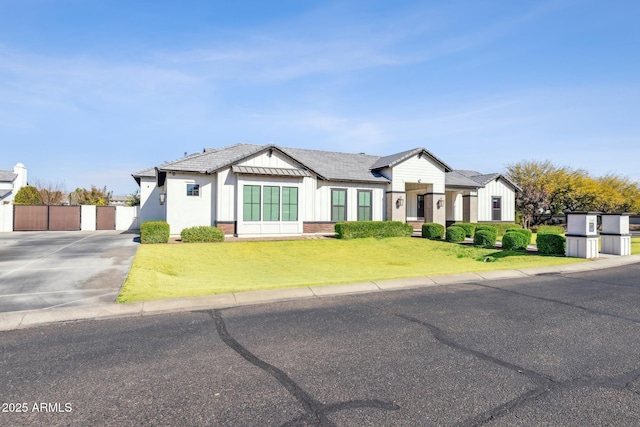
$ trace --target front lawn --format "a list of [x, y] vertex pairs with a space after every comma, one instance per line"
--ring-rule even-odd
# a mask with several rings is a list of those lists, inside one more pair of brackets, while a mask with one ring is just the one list
[[640, 237], [632, 237], [631, 242], [631, 253], [634, 254], [640, 254]]
[[[343, 241], [334, 239], [248, 242], [231, 242], [212, 244], [175, 244], [141, 245], [117, 302], [128, 302], [280, 288], [357, 282], [397, 278], [532, 267], [573, 263], [584, 260], [560, 257], [545, 257], [529, 253], [485, 249], [417, 238], [393, 238], [376, 240], [372, 238]], [[494, 262], [482, 262], [489, 255]]]

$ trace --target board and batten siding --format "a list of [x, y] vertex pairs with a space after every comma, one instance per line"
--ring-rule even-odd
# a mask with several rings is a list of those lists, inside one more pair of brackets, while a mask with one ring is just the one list
[[405, 191], [405, 183], [421, 183], [433, 185], [433, 192], [438, 193], [444, 193], [445, 189], [445, 173], [444, 168], [434, 163], [428, 156], [424, 155], [419, 158], [416, 155], [394, 166], [390, 174], [391, 182], [392, 191], [397, 191], [401, 192]]
[[217, 190], [215, 195], [216, 201], [216, 208], [213, 220], [218, 221], [228, 222], [236, 220], [236, 199], [237, 195], [236, 191], [237, 183], [237, 175], [232, 172], [230, 168], [220, 170], [216, 175], [216, 186]]
[[501, 222], [511, 222], [515, 221], [515, 193], [512, 187], [508, 186], [500, 179], [496, 180], [493, 180], [486, 184], [484, 188], [478, 188], [478, 221], [492, 221], [492, 197], [501, 197], [502, 217]]
[[454, 191], [446, 191], [446, 221], [463, 221], [463, 204], [462, 193]]
[[255, 155], [243, 161], [238, 163], [238, 165], [247, 166], [261, 167], [280, 168], [301, 168], [301, 165], [295, 162], [293, 162], [276, 151], [272, 151], [272, 154], [269, 156], [268, 152], [263, 152]]
[[[168, 173], [166, 178], [165, 185], [167, 194], [166, 209], [166, 220], [170, 226], [170, 234], [177, 235], [185, 228], [196, 226], [208, 226], [213, 225], [216, 201], [214, 196], [216, 184], [216, 175], [189, 174], [177, 174]], [[199, 184], [199, 196], [187, 196], [187, 184]]]
[[380, 221], [384, 220], [386, 183], [382, 185], [377, 184], [324, 181], [316, 181], [317, 183], [314, 198], [314, 204], [313, 211], [307, 214], [313, 214], [313, 219], [305, 218], [305, 221], [312, 221], [327, 222], [331, 221], [331, 189], [347, 189], [347, 221], [357, 221], [357, 216], [358, 190], [372, 191], [372, 220], [376, 221]]

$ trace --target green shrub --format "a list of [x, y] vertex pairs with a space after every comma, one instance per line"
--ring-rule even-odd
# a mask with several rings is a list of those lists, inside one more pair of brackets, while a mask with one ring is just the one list
[[484, 231], [489, 233], [493, 236], [494, 244], [498, 236], [498, 229], [496, 226], [492, 225], [477, 225], [479, 226], [476, 226], [474, 237], [479, 231]]
[[465, 231], [465, 236], [470, 238], [471, 236], [472, 238], [477, 224], [467, 223], [459, 223], [457, 222], [452, 225], [463, 228]]
[[497, 239], [497, 231], [490, 229], [483, 229], [479, 230], [477, 228], [474, 237], [474, 245], [483, 247], [488, 248], [494, 247]]
[[140, 228], [140, 237], [141, 243], [145, 244], [150, 243], [166, 243], [169, 241], [170, 229], [169, 224], [164, 221], [150, 221], [146, 222], [143, 222]]
[[541, 225], [537, 227], [537, 233], [540, 234], [550, 234], [563, 235], [565, 232], [564, 228], [560, 226]]
[[525, 234], [511, 231], [505, 234], [502, 239], [502, 248], [505, 250], [525, 250], [529, 244], [530, 240]]
[[478, 223], [476, 229], [477, 231], [477, 227], [480, 227], [489, 226], [497, 230], [498, 235], [504, 235], [507, 229], [518, 228], [522, 228], [521, 225], [514, 223], [505, 223], [485, 222], [483, 223]]
[[346, 222], [336, 223], [334, 227], [336, 239], [342, 239], [366, 238], [371, 237], [377, 238], [398, 237], [410, 237], [413, 233], [413, 227], [409, 224], [397, 221], [359, 221], [357, 222]]
[[447, 227], [446, 230], [446, 240], [449, 242], [460, 242], [465, 240], [465, 230], [464, 228], [453, 225], [454, 226]]
[[199, 242], [220, 242], [224, 241], [224, 232], [219, 228], [211, 226], [196, 226], [194, 227], [186, 228], [181, 231], [181, 238], [182, 242], [186, 243]]
[[443, 225], [435, 223], [426, 223], [422, 225], [422, 237], [433, 240], [438, 239], [443, 239], [445, 232], [445, 228]]
[[532, 234], [531, 230], [519, 228], [510, 228], [506, 230], [505, 235], [511, 233], [517, 233], [522, 234], [526, 236], [529, 243], [531, 242]]
[[538, 252], [543, 255], [564, 255], [566, 246], [566, 237], [556, 234], [546, 234], [538, 234], [537, 239], [537, 244]]

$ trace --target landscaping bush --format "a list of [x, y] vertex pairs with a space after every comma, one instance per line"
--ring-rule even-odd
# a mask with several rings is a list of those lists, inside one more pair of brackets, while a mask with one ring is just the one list
[[460, 242], [465, 240], [465, 229], [454, 225], [446, 228], [446, 240], [449, 242]]
[[520, 224], [512, 223], [501, 223], [488, 222], [484, 223], [478, 223], [476, 229], [477, 231], [478, 227], [483, 227], [488, 226], [493, 228], [497, 231], [498, 235], [502, 235], [506, 233], [506, 230], [516, 228], [522, 228]]
[[477, 224], [467, 223], [460, 223], [456, 222], [456, 223], [452, 225], [463, 228], [465, 231], [465, 236], [470, 238], [471, 236], [472, 238]]
[[525, 250], [530, 242], [530, 238], [527, 237], [527, 235], [522, 233], [512, 231], [505, 234], [502, 239], [502, 248], [505, 250]]
[[527, 238], [529, 243], [531, 242], [532, 234], [531, 230], [519, 228], [510, 228], [506, 230], [505, 235], [511, 233], [517, 233], [525, 235]]
[[494, 237], [493, 238], [495, 244], [495, 240], [497, 240], [498, 233], [498, 229], [496, 226], [492, 225], [479, 225], [475, 227], [475, 232], [474, 237], [479, 231], [483, 231], [491, 233]]
[[479, 230], [477, 228], [474, 237], [474, 245], [483, 247], [488, 248], [494, 247], [497, 239], [497, 231], [490, 229], [483, 229]]
[[140, 227], [140, 239], [141, 243], [145, 244], [150, 243], [166, 243], [169, 241], [170, 229], [169, 224], [164, 221], [148, 221], [142, 223]]
[[543, 255], [564, 255], [566, 246], [566, 237], [556, 234], [546, 234], [538, 234], [537, 239], [537, 244], [538, 252]]
[[412, 225], [397, 221], [359, 221], [357, 222], [346, 222], [336, 223], [334, 227], [336, 239], [342, 239], [366, 238], [371, 237], [377, 238], [398, 237], [410, 237], [414, 231]]
[[199, 242], [220, 242], [224, 241], [224, 232], [219, 228], [211, 226], [197, 226], [183, 229], [181, 233], [181, 238], [182, 242], [186, 243]]
[[564, 228], [560, 226], [540, 225], [537, 229], [537, 233], [540, 234], [550, 234], [563, 235], [565, 232]]
[[433, 240], [438, 239], [443, 239], [445, 232], [445, 228], [443, 225], [435, 223], [426, 223], [422, 225], [422, 237]]

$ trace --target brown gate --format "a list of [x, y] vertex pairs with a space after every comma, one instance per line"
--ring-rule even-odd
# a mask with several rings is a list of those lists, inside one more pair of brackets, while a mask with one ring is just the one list
[[81, 229], [80, 220], [81, 210], [80, 206], [44, 206], [14, 205], [14, 231], [76, 231]]
[[77, 231], [81, 230], [81, 206], [49, 206], [49, 231]]
[[116, 207], [110, 206], [102, 207], [98, 206], [96, 213], [96, 230], [115, 230], [115, 221]]
[[48, 206], [14, 205], [14, 231], [41, 231], [48, 230]]

